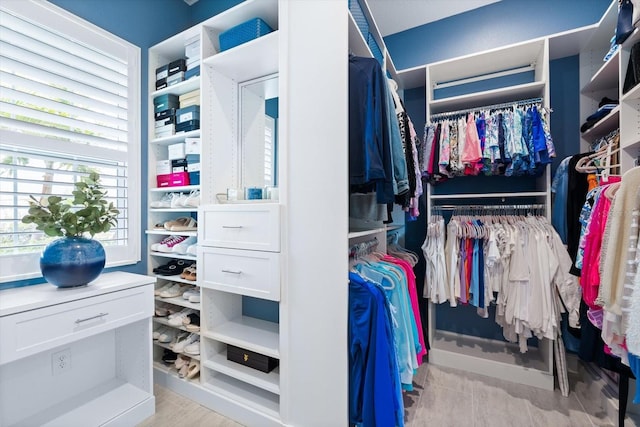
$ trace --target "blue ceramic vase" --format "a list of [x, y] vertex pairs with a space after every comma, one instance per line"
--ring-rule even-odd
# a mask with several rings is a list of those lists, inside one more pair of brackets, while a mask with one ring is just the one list
[[40, 257], [40, 268], [43, 276], [47, 282], [62, 288], [82, 286], [87, 284], [99, 276], [105, 265], [105, 252], [101, 243], [95, 240], [79, 237], [65, 237], [49, 243], [45, 248]]

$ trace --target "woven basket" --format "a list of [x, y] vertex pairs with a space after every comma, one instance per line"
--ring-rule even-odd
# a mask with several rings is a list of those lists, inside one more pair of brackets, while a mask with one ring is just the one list
[[273, 31], [273, 30], [266, 22], [259, 18], [255, 18], [238, 25], [223, 32], [219, 36], [220, 51], [224, 51], [232, 48], [265, 35]]

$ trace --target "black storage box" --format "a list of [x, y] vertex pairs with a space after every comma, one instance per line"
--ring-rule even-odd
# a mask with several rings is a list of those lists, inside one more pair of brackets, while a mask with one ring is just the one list
[[174, 119], [175, 117], [176, 108], [170, 108], [163, 111], [156, 112], [155, 115], [155, 119], [156, 121], [163, 120], [173, 117]]
[[186, 60], [184, 59], [178, 59], [168, 64], [168, 77], [180, 72], [186, 71]]
[[199, 129], [200, 128], [199, 124], [199, 120], [191, 120], [176, 124], [176, 132], [186, 132]]
[[266, 373], [270, 372], [279, 365], [279, 360], [274, 358], [251, 351], [230, 345], [227, 345], [227, 360], [229, 360], [243, 365]]

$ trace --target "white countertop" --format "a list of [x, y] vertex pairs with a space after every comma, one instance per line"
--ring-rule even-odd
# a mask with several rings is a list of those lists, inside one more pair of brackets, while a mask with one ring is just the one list
[[156, 277], [117, 271], [100, 275], [97, 279], [85, 286], [70, 288], [59, 288], [49, 283], [13, 288], [0, 291], [0, 317], [26, 311], [92, 297], [103, 294], [155, 283]]

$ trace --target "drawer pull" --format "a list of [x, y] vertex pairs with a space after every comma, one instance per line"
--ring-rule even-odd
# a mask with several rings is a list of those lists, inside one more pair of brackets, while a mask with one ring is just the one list
[[240, 225], [238, 226], [233, 226], [223, 225], [222, 228], [227, 229], [240, 229], [244, 227]]
[[78, 324], [91, 320], [103, 317], [108, 315], [110, 313], [100, 313], [98, 315], [83, 319], [78, 319], [74, 322], [77, 324]]
[[234, 274], [238, 275], [242, 273], [242, 271], [238, 271], [223, 269], [221, 270], [223, 273], [227, 273]]

